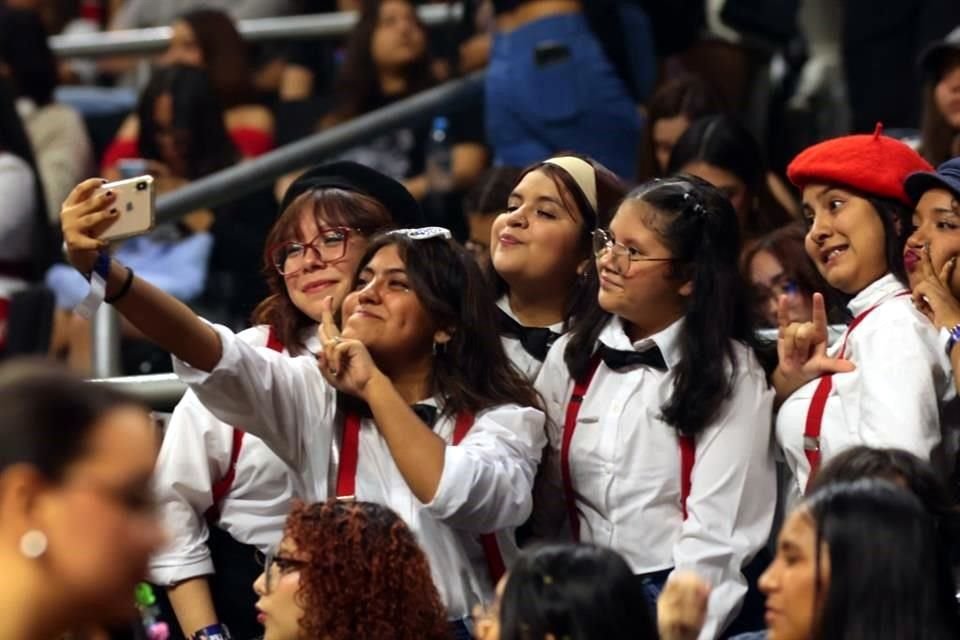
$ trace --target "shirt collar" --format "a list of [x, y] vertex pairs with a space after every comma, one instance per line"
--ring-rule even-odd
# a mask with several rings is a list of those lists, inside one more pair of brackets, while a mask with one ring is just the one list
[[662, 330], [643, 339], [633, 342], [627, 336], [623, 319], [616, 315], [601, 331], [598, 340], [608, 347], [620, 350], [634, 350], [640, 352], [647, 350], [654, 346], [659, 348], [668, 368], [672, 368], [678, 364], [682, 356], [681, 349], [681, 341], [684, 319], [680, 318]]
[[888, 273], [866, 287], [851, 300], [847, 306], [852, 315], [856, 317], [868, 309], [879, 304], [896, 295], [907, 290], [895, 275]]
[[[510, 305], [508, 296], [506, 294], [497, 300], [496, 304], [499, 309], [522, 326], [527, 327], [516, 315], [512, 310]], [[563, 321], [546, 327], [544, 327], [556, 333], [563, 333]]]

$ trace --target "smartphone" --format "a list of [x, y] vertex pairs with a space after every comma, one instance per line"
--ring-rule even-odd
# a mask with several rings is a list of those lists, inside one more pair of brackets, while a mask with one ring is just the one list
[[534, 54], [534, 58], [536, 66], [542, 68], [568, 60], [571, 56], [571, 51], [567, 45], [559, 42], [551, 41], [546, 41], [538, 44], [535, 49]]
[[118, 240], [143, 234], [153, 229], [155, 200], [154, 181], [153, 177], [148, 175], [143, 175], [105, 184], [96, 190], [95, 196], [107, 191], [113, 191], [116, 196], [113, 204], [120, 212], [119, 218], [112, 223], [99, 237], [104, 240]]

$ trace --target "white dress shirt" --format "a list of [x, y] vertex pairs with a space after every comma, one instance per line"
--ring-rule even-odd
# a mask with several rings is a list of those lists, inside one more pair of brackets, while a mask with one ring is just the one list
[[[610, 547], [623, 555], [635, 573], [642, 574], [672, 568], [692, 570], [713, 585], [706, 622], [700, 638], [715, 638], [737, 613], [748, 587], [741, 571], [768, 539], [774, 515], [776, 492], [771, 430], [773, 393], [757, 360], [748, 349], [737, 343], [732, 393], [711, 423], [696, 436], [696, 449], [686, 521], [681, 510], [681, 459], [678, 432], [659, 417], [661, 409], [673, 392], [673, 369], [681, 358], [682, 319], [650, 337], [631, 344], [620, 318], [613, 318], [602, 331], [598, 340], [613, 349], [643, 351], [656, 344], [669, 368], [666, 372], [643, 366], [617, 373], [601, 362], [584, 398], [570, 447], [570, 470], [580, 522], [580, 540]], [[560, 454], [565, 414], [574, 383], [562, 358], [569, 335], [554, 343], [535, 385], [544, 397], [548, 414], [549, 455], [545, 459], [544, 481], [538, 488], [535, 526], [558, 526], [567, 517], [562, 505]]]
[[[193, 391], [188, 390], [176, 407], [167, 425], [154, 476], [154, 486], [161, 519], [169, 538], [169, 544], [151, 559], [151, 580], [157, 584], [168, 586], [194, 577], [211, 574], [215, 571], [207, 544], [209, 532], [204, 513], [213, 505], [212, 486], [227, 474], [230, 466], [234, 427], [219, 420], [203, 406]], [[292, 472], [259, 438], [247, 433], [243, 437], [231, 488], [219, 505], [219, 526], [239, 542], [255, 546], [265, 553], [271, 550], [280, 542], [291, 503], [296, 494]], [[268, 326], [257, 326], [241, 332], [236, 338], [256, 347], [266, 348], [269, 332]], [[315, 352], [320, 345], [311, 326], [306, 344], [309, 352]], [[237, 426], [243, 431], [245, 425], [240, 421]]]
[[[533, 382], [539, 373], [542, 363], [526, 351], [518, 338], [501, 335], [501, 342], [509, 360], [527, 379]], [[497, 302], [497, 306], [512, 319], [523, 325], [510, 306], [508, 296], [504, 295]], [[563, 334], [563, 321], [545, 328], [558, 334]]]
[[[494, 594], [478, 534], [496, 531], [507, 567], [517, 551], [511, 543], [512, 529], [525, 522], [531, 511], [533, 481], [546, 439], [543, 412], [533, 408], [504, 404], [479, 413], [471, 430], [459, 445], [446, 447], [442, 476], [434, 499], [428, 504], [421, 503], [410, 490], [372, 419], [361, 420], [355, 498], [393, 508], [412, 530], [428, 557], [435, 582], [452, 620], [468, 616], [474, 603], [489, 602]], [[282, 459], [297, 471], [308, 500], [326, 500], [334, 491], [343, 415], [338, 413], [336, 391], [323, 378], [313, 357], [288, 358], [271, 351], [250, 347], [225, 328], [215, 325], [223, 346], [222, 358], [213, 371], [205, 374], [175, 359], [175, 371], [196, 393], [203, 404], [223, 421], [243, 424], [248, 432], [257, 434]], [[433, 430], [449, 444], [452, 440], [455, 418], [441, 417]]]
[[[824, 410], [820, 438], [821, 464], [848, 448], [859, 445], [905, 449], [924, 459], [941, 462], [940, 400], [953, 397], [950, 366], [933, 325], [914, 307], [909, 295], [897, 295], [908, 290], [894, 276], [888, 274], [867, 287], [849, 302], [848, 308], [855, 317], [869, 309], [875, 307], [847, 336], [845, 357], [856, 365], [855, 371], [833, 375], [832, 385]], [[801, 387], [784, 401], [776, 418], [776, 437], [793, 477], [787, 506], [794, 506], [805, 491], [811, 470], [802, 445], [806, 418], [819, 378]], [[828, 348], [828, 355], [837, 355], [843, 343], [842, 339]]]

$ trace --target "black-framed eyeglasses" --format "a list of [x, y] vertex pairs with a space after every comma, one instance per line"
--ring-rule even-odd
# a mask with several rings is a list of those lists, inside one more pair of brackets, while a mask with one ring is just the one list
[[594, 256], [598, 259], [602, 257], [608, 252], [612, 252], [613, 257], [618, 260], [625, 258], [631, 263], [642, 262], [671, 262], [675, 259], [666, 257], [653, 257], [647, 256], [637, 249], [633, 247], [629, 247], [617, 242], [611, 232], [602, 229], [598, 229], [592, 232], [592, 243]]
[[275, 583], [274, 568], [276, 566], [276, 573], [280, 576], [286, 575], [299, 570], [308, 565], [307, 561], [284, 555], [278, 551], [272, 551], [266, 554], [263, 553], [258, 550], [255, 554], [258, 563], [263, 567], [265, 579], [265, 588], [267, 593], [271, 593]]
[[351, 233], [357, 232], [349, 227], [330, 227], [321, 229], [319, 235], [310, 242], [288, 241], [275, 244], [269, 249], [269, 257], [271, 262], [282, 276], [294, 275], [303, 269], [307, 254], [311, 249], [321, 262], [328, 264], [338, 262], [344, 258]]

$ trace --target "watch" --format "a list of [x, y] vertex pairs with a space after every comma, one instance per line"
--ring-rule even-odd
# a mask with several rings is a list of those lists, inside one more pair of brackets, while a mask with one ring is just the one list
[[225, 624], [218, 623], [200, 629], [191, 636], [191, 640], [232, 640], [229, 630]]
[[946, 336], [945, 349], [947, 357], [950, 358], [953, 349], [960, 340], [960, 322], [951, 328], [942, 328], [942, 335]]

